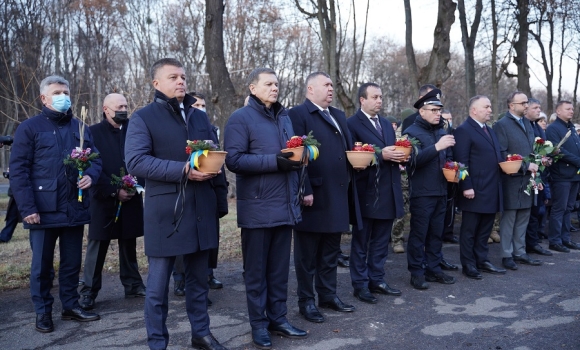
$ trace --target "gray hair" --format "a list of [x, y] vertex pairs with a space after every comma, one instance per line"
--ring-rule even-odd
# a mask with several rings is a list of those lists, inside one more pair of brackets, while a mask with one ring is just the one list
[[52, 75], [43, 79], [40, 84], [40, 94], [44, 94], [49, 85], [56, 84], [66, 85], [66, 87], [70, 89], [70, 86], [68, 81], [62, 77], [57, 75]]
[[262, 74], [271, 74], [275, 76], [276, 76], [276, 72], [269, 68], [260, 67], [262, 68], [257, 68], [252, 71], [249, 75], [247, 79], [247, 84], [248, 86], [254, 84], [256, 84], [259, 80], [259, 76]]
[[305, 89], [307, 92], [308, 88], [308, 87], [311, 81], [312, 80], [319, 76], [323, 76], [330, 79], [331, 77], [327, 73], [320, 71], [316, 71], [318, 72], [314, 72], [308, 75], [305, 81]]

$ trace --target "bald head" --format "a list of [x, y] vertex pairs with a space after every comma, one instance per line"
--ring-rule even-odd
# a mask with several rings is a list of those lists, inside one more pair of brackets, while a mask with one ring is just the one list
[[112, 125], [117, 128], [127, 119], [127, 107], [128, 107], [126, 98], [121, 94], [113, 93], [106, 96], [103, 101], [103, 112], [108, 122]]

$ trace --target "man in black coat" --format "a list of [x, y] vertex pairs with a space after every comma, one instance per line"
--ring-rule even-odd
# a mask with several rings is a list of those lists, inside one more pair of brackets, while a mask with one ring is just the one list
[[562, 146], [560, 150], [562, 157], [550, 167], [550, 171], [552, 199], [552, 206], [549, 221], [549, 249], [555, 251], [568, 253], [572, 249], [580, 249], [580, 244], [571, 241], [570, 230], [571, 226], [570, 217], [580, 185], [580, 139], [571, 121], [574, 114], [574, 108], [572, 103], [568, 101], [559, 101], [556, 106], [556, 113], [557, 117], [555, 121], [549, 125], [546, 131], [547, 139], [556, 145], [563, 139], [568, 131], [571, 131], [570, 136]]
[[454, 160], [465, 164], [468, 168], [469, 176], [459, 182], [460, 194], [457, 201], [459, 207], [462, 211], [462, 219], [460, 233], [460, 257], [464, 276], [475, 279], [482, 279], [480, 271], [498, 274], [505, 274], [506, 270], [494, 266], [488, 259], [488, 239], [490, 235], [496, 213], [502, 211], [503, 202], [502, 193], [501, 175], [498, 163], [502, 161], [499, 146], [499, 142], [494, 132], [486, 124], [490, 119], [492, 113], [490, 100], [486, 96], [478, 95], [471, 98], [469, 104], [469, 116], [454, 132], [456, 143], [453, 149]]
[[186, 93], [187, 88], [185, 70], [180, 62], [171, 58], [163, 58], [154, 63], [150, 70], [155, 94], [153, 102], [133, 114], [128, 126], [125, 148], [125, 156], [128, 172], [135, 176], [145, 179], [144, 231], [145, 253], [148, 257], [149, 267], [145, 305], [145, 321], [150, 349], [166, 349], [169, 342], [169, 334], [165, 323], [168, 315], [168, 285], [176, 255], [184, 255], [185, 274], [186, 308], [192, 331], [192, 346], [203, 349], [224, 349], [210, 332], [207, 308], [207, 266], [209, 251], [218, 247], [218, 220], [227, 214], [227, 186], [223, 172], [216, 174], [203, 173], [191, 167], [185, 148], [188, 140], [211, 140], [217, 143], [206, 113], [192, 107], [195, 99]]
[[399, 164], [407, 159], [402, 151], [397, 151], [394, 146], [396, 139], [394, 130], [390, 122], [377, 114], [381, 111], [383, 97], [380, 87], [373, 83], [367, 83], [360, 86], [358, 94], [360, 105], [360, 109], [346, 121], [354, 142], [360, 142], [374, 145], [382, 149], [381, 154], [377, 155], [377, 164], [356, 172], [355, 179], [362, 220], [362, 229], [354, 227], [352, 231], [350, 262], [350, 274], [355, 297], [364, 302], [374, 304], [378, 300], [370, 293], [377, 293], [396, 296], [401, 295], [401, 291], [390, 287], [384, 279], [385, 273], [384, 267], [388, 253], [388, 247], [394, 219], [404, 216], [404, 208]]
[[415, 103], [414, 107], [419, 110], [419, 116], [412, 125], [403, 132], [418, 141], [418, 153], [414, 151], [407, 166], [407, 171], [409, 175], [411, 227], [407, 248], [408, 269], [411, 273], [411, 285], [417, 289], [425, 289], [429, 287], [427, 281], [448, 284], [455, 284], [455, 278], [442, 272], [440, 265], [442, 258], [441, 250], [444, 219], [446, 207], [447, 183], [442, 172], [442, 168], [449, 157], [447, 150], [455, 144], [453, 135], [445, 135], [444, 123], [440, 116], [443, 105], [440, 100], [441, 93], [440, 89], [433, 89]]
[[[125, 297], [145, 297], [145, 287], [139, 273], [136, 252], [136, 238], [143, 236], [143, 203], [141, 194], [134, 192], [130, 193], [116, 185], [111, 184], [112, 175], [120, 176], [121, 168], [126, 174], [126, 166], [124, 160], [124, 146], [128, 123], [126, 98], [120, 94], [108, 94], [103, 101], [103, 119], [100, 123], [90, 127], [95, 144], [100, 151], [103, 165], [101, 174], [96, 184], [91, 190], [91, 223], [89, 227], [88, 243], [85, 257], [84, 274], [84, 284], [80, 292], [81, 296], [80, 304], [83, 309], [88, 310], [94, 308], [96, 298], [102, 286], [102, 272], [107, 252], [111, 239], [118, 239], [119, 253], [120, 279], [124, 287]], [[120, 203], [121, 207], [116, 221], [117, 209]]]
[[337, 278], [337, 261], [340, 250], [341, 233], [349, 230], [349, 199], [359, 203], [349, 190], [355, 191], [352, 169], [346, 157], [345, 151], [352, 148], [353, 144], [344, 113], [330, 105], [333, 99], [333, 84], [328, 74], [321, 72], [316, 72], [309, 75], [306, 80], [306, 99], [304, 103], [291, 109], [289, 115], [296, 135], [307, 135], [311, 130], [316, 139], [321, 143], [319, 158], [308, 163], [303, 204], [302, 221], [294, 226], [294, 261], [298, 285], [297, 290], [300, 313], [310, 322], [324, 322], [324, 317], [315, 306], [314, 281], [316, 286], [319, 307], [329, 308], [341, 312], [354, 312], [354, 306], [343, 303], [336, 294]]
[[[526, 244], [526, 252], [549, 256], [554, 255], [548, 250], [543, 248], [540, 244], [539, 229], [540, 231], [540, 224], [544, 217], [546, 210], [545, 202], [551, 198], [548, 181], [548, 167], [541, 174], [544, 189], [539, 191], [536, 203], [532, 205], [530, 216], [526, 231], [526, 236], [525, 240]], [[535, 138], [539, 138], [546, 140], [545, 132], [538, 123], [541, 112], [541, 104], [539, 100], [532, 98], [528, 98], [528, 108], [525, 114], [525, 118], [529, 120], [532, 126]]]

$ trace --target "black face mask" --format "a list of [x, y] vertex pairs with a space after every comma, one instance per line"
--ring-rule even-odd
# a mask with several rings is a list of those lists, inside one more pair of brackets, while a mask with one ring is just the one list
[[115, 111], [115, 116], [112, 118], [115, 123], [119, 125], [126, 121], [128, 119], [128, 115], [127, 111]]

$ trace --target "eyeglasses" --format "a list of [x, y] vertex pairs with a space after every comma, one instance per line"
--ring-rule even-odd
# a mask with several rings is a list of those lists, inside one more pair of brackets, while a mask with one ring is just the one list
[[524, 105], [528, 105], [529, 103], [529, 101], [524, 101], [522, 102], [512, 102], [512, 104], [519, 104], [523, 106]]
[[442, 111], [442, 109], [438, 108], [431, 108], [433, 109], [424, 108], [424, 110], [430, 111], [435, 114], [440, 114]]

